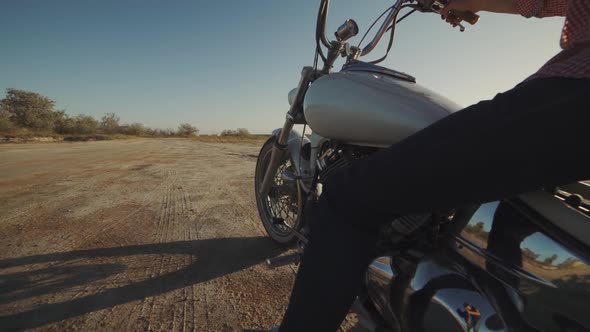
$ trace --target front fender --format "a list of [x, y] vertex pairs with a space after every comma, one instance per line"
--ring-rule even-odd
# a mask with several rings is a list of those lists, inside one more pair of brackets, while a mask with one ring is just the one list
[[[302, 188], [305, 192], [309, 192], [313, 176], [311, 173], [309, 157], [302, 155], [302, 147], [306, 144], [310, 144], [310, 140], [306, 137], [302, 137], [300, 133], [295, 130], [291, 130], [287, 144], [287, 150], [295, 169], [296, 174], [300, 179], [299, 181]], [[272, 136], [278, 138], [279, 135], [282, 129], [278, 128], [272, 132]]]

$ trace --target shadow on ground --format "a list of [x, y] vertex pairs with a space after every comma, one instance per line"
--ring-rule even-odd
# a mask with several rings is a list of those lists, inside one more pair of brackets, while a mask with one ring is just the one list
[[[81, 259], [90, 260], [94, 258], [115, 257], [155, 254], [187, 254], [195, 256], [195, 262], [179, 270], [123, 286], [109, 289], [96, 293], [58, 303], [43, 304], [31, 310], [6, 316], [0, 316], [0, 326], [4, 329], [27, 329], [73, 317], [171, 291], [242, 270], [262, 262], [268, 257], [280, 254], [284, 249], [277, 247], [268, 237], [244, 237], [187, 241], [74, 251], [0, 260], [0, 269], [50, 262], [64, 262]], [[0, 274], [0, 305], [26, 298], [52, 292], [101, 279], [125, 271], [127, 267], [121, 264], [98, 264], [94, 265], [62, 266], [9, 274]]]

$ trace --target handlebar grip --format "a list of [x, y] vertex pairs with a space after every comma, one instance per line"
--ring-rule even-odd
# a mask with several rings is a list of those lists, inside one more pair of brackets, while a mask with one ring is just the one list
[[465, 21], [472, 25], [476, 24], [479, 20], [480, 16], [472, 12], [466, 11], [452, 11], [453, 15], [460, 20]]

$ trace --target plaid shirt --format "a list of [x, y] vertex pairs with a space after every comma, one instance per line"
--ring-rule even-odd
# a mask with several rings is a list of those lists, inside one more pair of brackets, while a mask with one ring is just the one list
[[557, 55], [546, 63], [540, 70], [529, 78], [552, 77], [590, 78], [590, 0], [517, 0], [516, 4], [520, 14], [526, 17], [531, 17], [566, 16], [565, 22], [563, 27], [560, 44], [563, 50]]

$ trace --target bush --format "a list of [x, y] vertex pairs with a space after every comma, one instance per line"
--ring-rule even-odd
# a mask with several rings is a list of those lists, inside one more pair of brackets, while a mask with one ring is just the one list
[[112, 134], [117, 132], [120, 126], [119, 121], [120, 123], [120, 119], [116, 114], [112, 113], [107, 113], [102, 117], [101, 122], [101, 129], [106, 133], [110, 133]]
[[249, 136], [251, 135], [249, 131], [245, 128], [239, 128], [235, 130], [228, 129], [224, 130], [221, 132], [221, 136]]
[[122, 129], [121, 132], [122, 133], [129, 135], [140, 136], [145, 134], [146, 133], [146, 129], [143, 124], [139, 123], [134, 123], [132, 124], [120, 127]]
[[163, 136], [167, 137], [176, 136], [177, 134], [177, 132], [172, 129], [166, 129], [162, 130], [158, 130], [160, 131], [160, 135]]
[[[56, 134], [65, 135], [85, 135], [81, 137], [71, 137], [71, 139], [105, 139], [117, 134], [137, 136], [149, 136], [168, 137], [181, 136], [188, 137], [198, 135], [199, 129], [188, 123], [180, 123], [177, 131], [170, 129], [154, 129], [146, 128], [142, 123], [135, 123], [127, 125], [120, 125], [120, 118], [114, 113], [107, 113], [98, 121], [91, 116], [81, 114], [73, 117], [68, 116], [63, 110], [54, 110], [55, 102], [47, 97], [34, 92], [9, 88], [6, 92], [5, 98], [0, 100], [0, 131], [11, 135], [24, 136], [52, 136]], [[221, 135], [231, 137], [222, 138], [226, 140], [239, 141], [256, 139], [246, 128], [238, 128], [234, 130], [224, 130]], [[212, 136], [208, 139], [217, 140], [217, 136]]]
[[11, 116], [8, 112], [4, 111], [0, 111], [0, 132], [10, 132], [15, 127], [11, 120]]
[[85, 115], [80, 114], [72, 119], [73, 121], [73, 134], [90, 134], [97, 133], [99, 126], [99, 122], [91, 116]]
[[59, 111], [54, 114], [54, 126], [53, 128], [56, 133], [61, 134], [69, 134], [73, 133], [75, 125], [73, 119], [69, 118], [67, 114], [65, 114], [65, 111]]
[[188, 123], [183, 123], [179, 125], [178, 129], [177, 134], [181, 136], [192, 136], [198, 134], [199, 130], [195, 127]]
[[150, 136], [162, 137], [166, 137], [177, 136], [177, 134], [174, 130], [170, 129], [156, 129], [146, 128], [145, 131], [145, 135]]

